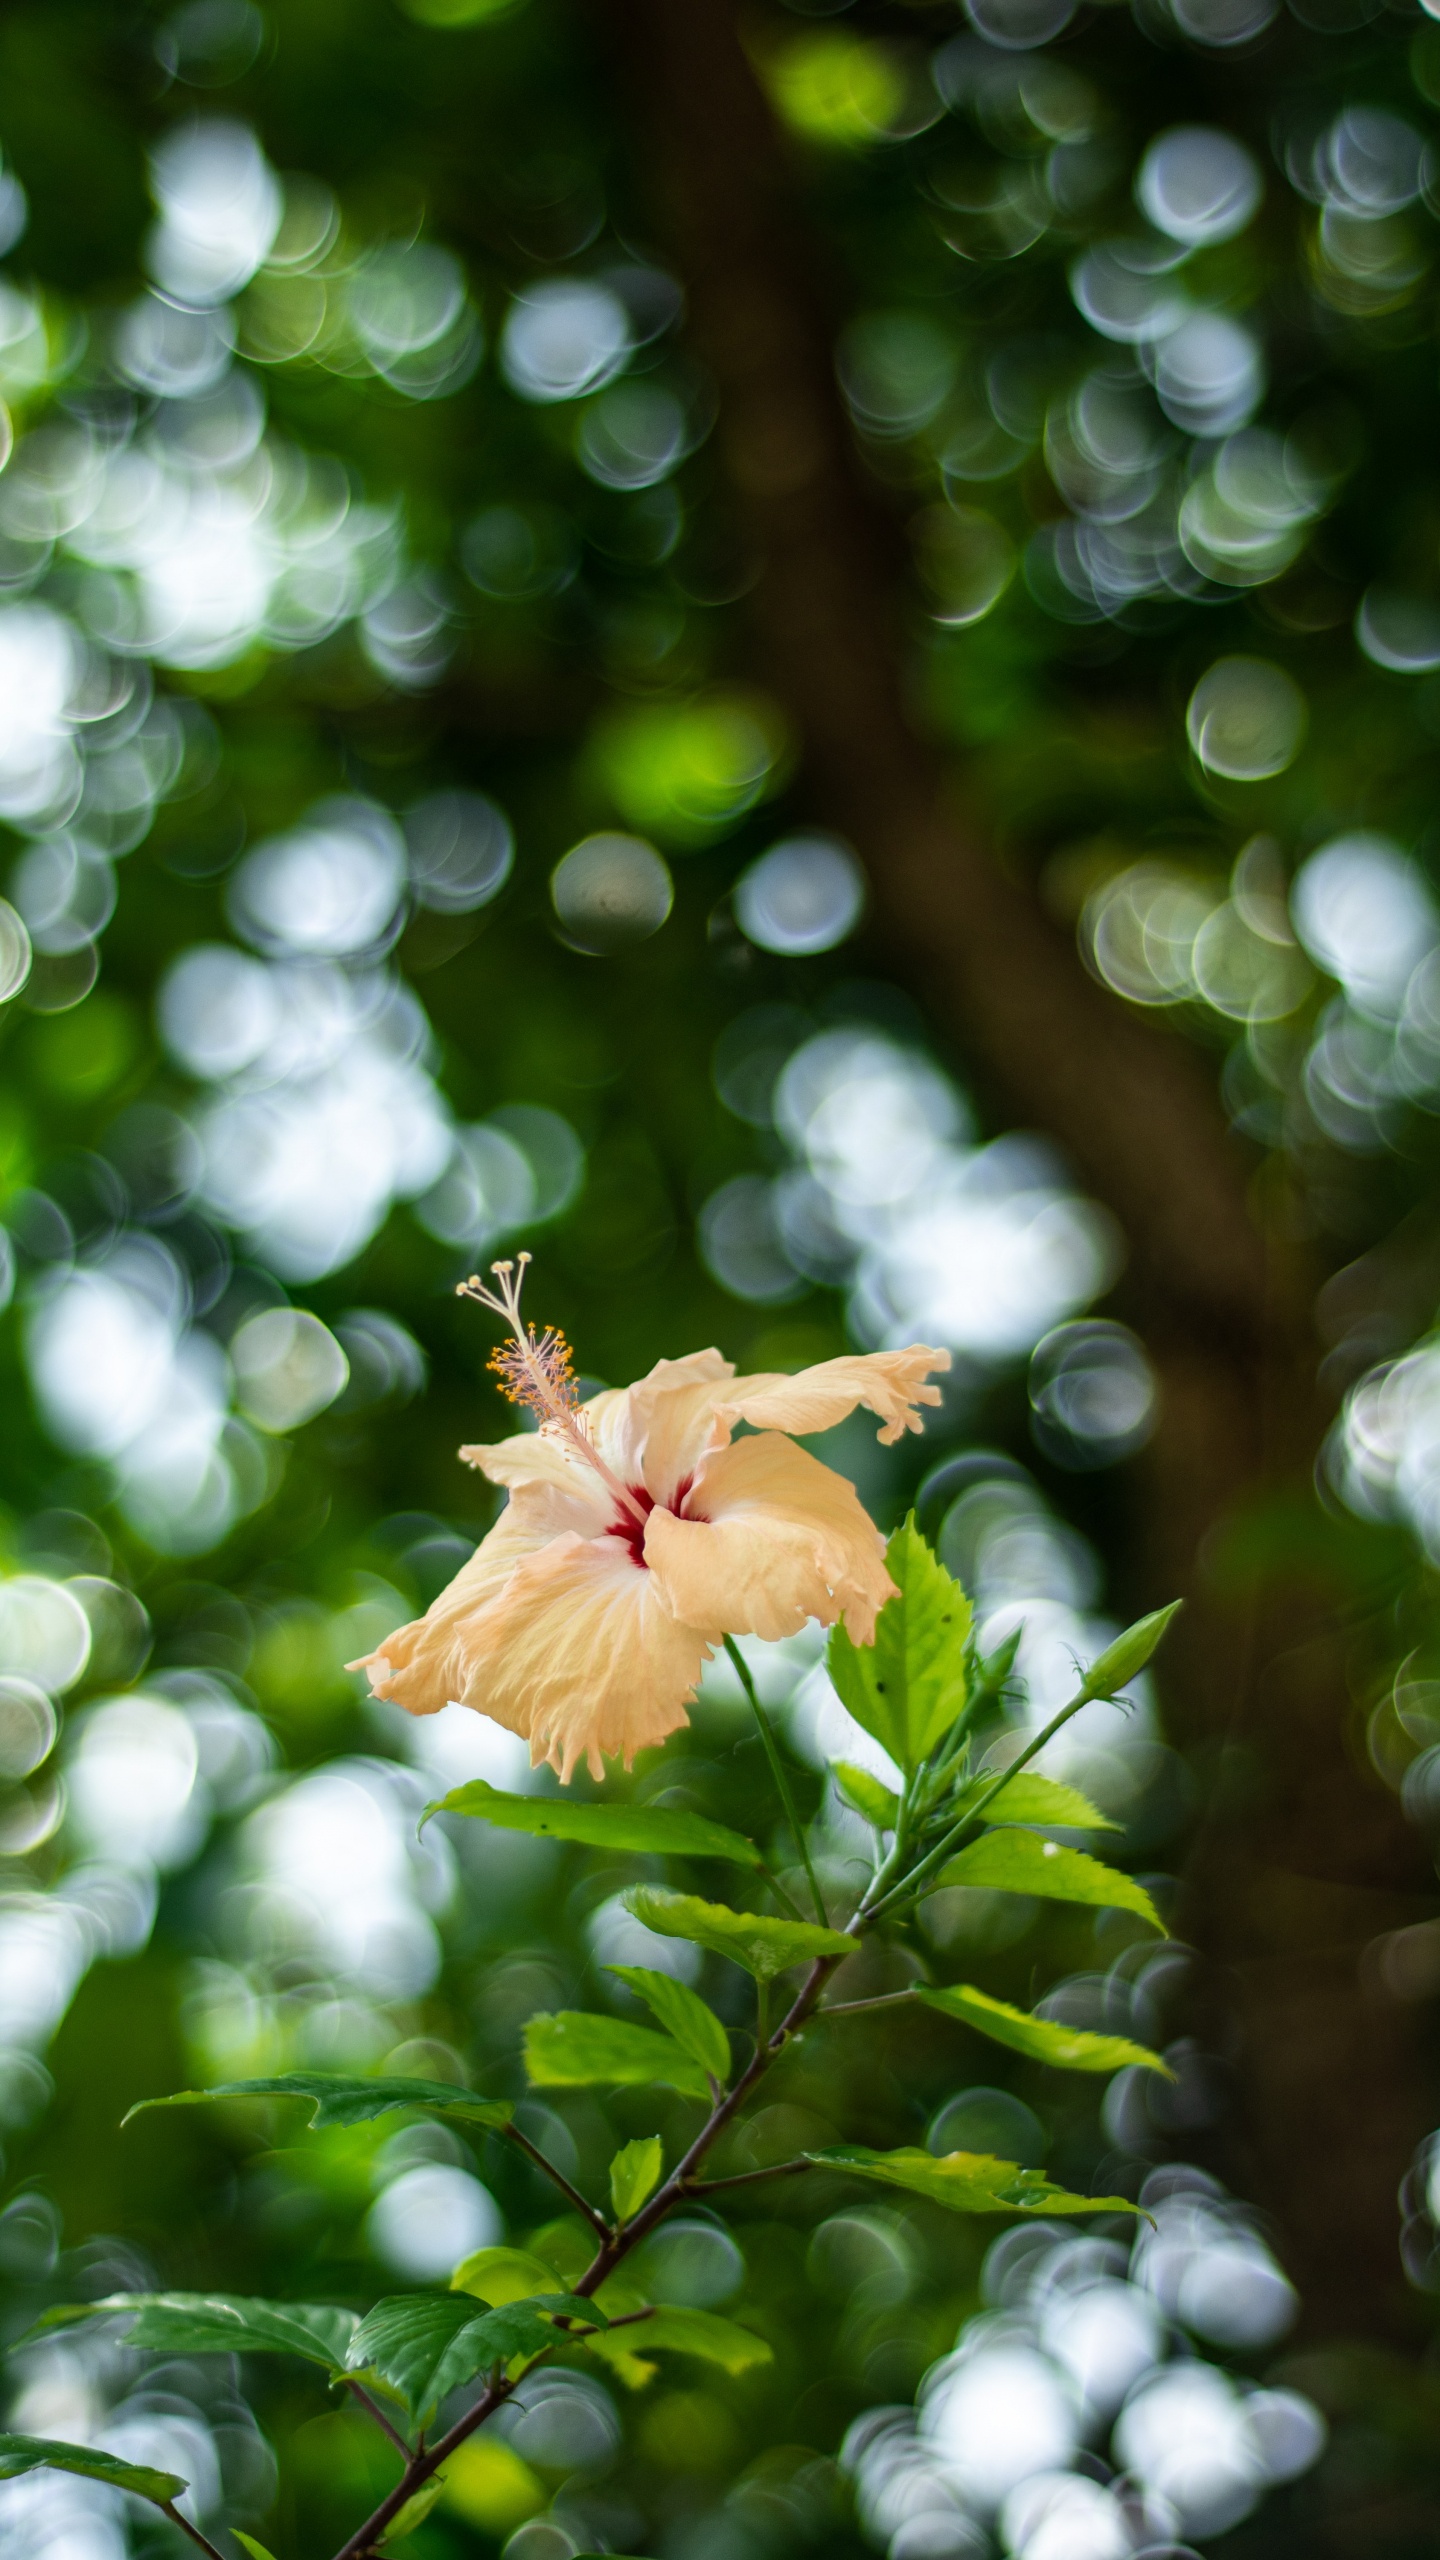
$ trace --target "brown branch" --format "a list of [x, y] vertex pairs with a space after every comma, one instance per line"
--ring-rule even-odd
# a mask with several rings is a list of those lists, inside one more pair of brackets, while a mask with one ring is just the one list
[[549, 2178], [583, 2216], [602, 2239], [610, 2235], [610, 2226], [599, 2212], [558, 2168], [510, 2120], [501, 2128], [505, 2138], [513, 2142], [545, 2176]]

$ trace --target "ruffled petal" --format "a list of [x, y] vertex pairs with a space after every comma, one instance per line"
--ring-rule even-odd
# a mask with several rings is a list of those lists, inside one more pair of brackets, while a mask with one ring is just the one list
[[944, 1372], [952, 1366], [950, 1351], [917, 1344], [898, 1350], [837, 1358], [791, 1375], [777, 1373], [738, 1378], [716, 1398], [716, 1414], [729, 1424], [742, 1419], [760, 1428], [807, 1434], [829, 1429], [861, 1404], [883, 1418], [878, 1438], [886, 1444], [899, 1440], [907, 1428], [919, 1433], [925, 1425], [916, 1407], [940, 1405], [940, 1389], [924, 1383], [929, 1372]]
[[628, 1485], [643, 1485], [657, 1502], [670, 1499], [678, 1485], [689, 1482], [706, 1448], [728, 1437], [728, 1426], [716, 1425], [714, 1410], [716, 1393], [734, 1377], [734, 1366], [712, 1348], [680, 1359], [659, 1361], [648, 1375], [623, 1393], [598, 1395], [586, 1409], [599, 1450], [620, 1480]]
[[469, 1672], [461, 1699], [529, 1741], [533, 1766], [548, 1758], [566, 1782], [582, 1757], [598, 1779], [606, 1756], [622, 1755], [627, 1767], [638, 1750], [658, 1744], [687, 1721], [686, 1709], [712, 1645], [703, 1632], [678, 1620], [666, 1606], [650, 1574], [635, 1563], [624, 1540], [609, 1537], [587, 1540], [566, 1534], [528, 1557], [468, 1631]]
[[741, 1439], [707, 1460], [681, 1518], [657, 1508], [646, 1522], [645, 1555], [653, 1578], [679, 1621], [773, 1639], [795, 1634], [812, 1615], [828, 1625], [842, 1616], [854, 1641], [872, 1641], [876, 1612], [896, 1590], [884, 1563], [884, 1542], [849, 1483], [779, 1434], [766, 1433]]
[[536, 1432], [520, 1433], [498, 1443], [462, 1446], [459, 1456], [493, 1482], [514, 1491], [541, 1487], [558, 1498], [565, 1507], [552, 1515], [554, 1529], [573, 1528], [580, 1535], [600, 1535], [611, 1525], [616, 1503], [600, 1474], [559, 1433], [547, 1428]]
[[367, 1671], [373, 1696], [394, 1700], [415, 1716], [435, 1713], [464, 1695], [473, 1660], [472, 1629], [478, 1617], [502, 1590], [523, 1558], [548, 1544], [556, 1533], [543, 1494], [539, 1501], [517, 1497], [423, 1616], [395, 1630], [373, 1653], [345, 1666]]

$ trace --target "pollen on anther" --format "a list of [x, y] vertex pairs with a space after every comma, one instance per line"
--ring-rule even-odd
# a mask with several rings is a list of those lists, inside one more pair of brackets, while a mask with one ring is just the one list
[[570, 1346], [562, 1330], [552, 1327], [539, 1336], [531, 1325], [522, 1336], [501, 1345], [491, 1354], [487, 1364], [508, 1400], [534, 1413], [541, 1421], [554, 1420], [558, 1411], [573, 1414], [580, 1403]]

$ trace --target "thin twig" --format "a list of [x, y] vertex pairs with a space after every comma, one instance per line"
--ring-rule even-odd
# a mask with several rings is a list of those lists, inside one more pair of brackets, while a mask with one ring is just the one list
[[1093, 1700], [1084, 1686], [994, 1780], [959, 1820], [911, 1871], [873, 1902], [867, 1899], [863, 1912], [867, 1921], [873, 1921], [901, 1900], [910, 1898], [924, 1878], [956, 1853], [968, 1832], [982, 1826], [985, 1809], [1080, 1709]]
[[784, 1810], [792, 1830], [806, 1875], [819, 1925], [829, 1927], [828, 1918], [812, 1864], [806, 1832], [802, 1826], [771, 1725], [759, 1698], [748, 1666], [733, 1637], [727, 1633], [722, 1639], [752, 1709]]
[[515, 2143], [524, 2153], [557, 2187], [586, 2219], [602, 2240], [609, 2238], [611, 2227], [600, 2213], [571, 2182], [520, 2130], [513, 2122], [509, 2121], [501, 2129], [505, 2137]]
[[210, 2556], [210, 2560], [223, 2560], [223, 2556], [200, 2529], [183, 2516], [172, 2502], [159, 2502], [162, 2511], [193, 2543]]
[[685, 2183], [685, 2192], [692, 2197], [702, 2198], [718, 2192], [749, 2186], [757, 2183], [808, 2171], [814, 2165], [809, 2160], [800, 2159], [717, 2179], [705, 2180], [690, 2180]]
[[410, 2457], [411, 2448], [406, 2438], [393, 2424], [382, 2408], [353, 2376], [342, 2377], [358, 2403], [382, 2430], [407, 2461]]
[[886, 2008], [911, 2001], [917, 1996], [912, 1986], [900, 1991], [842, 2003], [828, 2003], [818, 2008], [815, 2013], [817, 2019], [837, 2018]]

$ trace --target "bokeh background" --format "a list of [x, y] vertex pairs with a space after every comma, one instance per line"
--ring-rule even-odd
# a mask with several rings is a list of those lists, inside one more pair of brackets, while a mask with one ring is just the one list
[[[1440, 1900], [1429, 1845], [1440, 1824], [1440, 1225], [1440, 481], [1436, 481], [1440, 25], [1408, 0], [792, 0], [188, 0], [179, 9], [14, 0], [0, 14], [0, 1060], [0, 2126], [5, 2334], [49, 2303], [152, 2281], [360, 2301], [550, 2214], [528, 2172], [431, 2128], [306, 2137], [285, 2114], [118, 2120], [133, 2100], [218, 2075], [386, 2063], [513, 2094], [524, 2017], [602, 1991], [604, 1960], [689, 1961], [628, 1919], [615, 1876], [549, 1844], [416, 1820], [450, 1782], [534, 1783], [510, 1738], [459, 1708], [412, 1726], [343, 1667], [437, 1592], [493, 1517], [456, 1447], [504, 1429], [464, 1273], [526, 1244], [535, 1304], [598, 1384], [709, 1342], [756, 1369], [923, 1337], [955, 1352], [943, 1414], [902, 1451], [848, 1425], [825, 1446], [888, 1528], [912, 1501], [996, 1642], [1018, 1627], [1032, 1723], [1124, 1617], [1186, 1595], [1152, 1690], [1081, 1718], [1066, 1749], [1175, 1931], [948, 1892], [925, 1906], [931, 1952], [1005, 1995], [1164, 2044], [1177, 2077], [1080, 2090], [942, 2031], [805, 2056], [751, 2136], [755, 2164], [835, 2131], [996, 2151], [1147, 2202], [1149, 2227], [993, 2232], [790, 2189], [657, 2242], [675, 2299], [747, 2302], [778, 2358], [758, 2381], [666, 2378], [645, 2396], [547, 2375], [455, 2467], [416, 2560], [561, 2560], [596, 2549], [711, 2560], [882, 2550], [893, 2560], [1434, 2552], [1437, 2527]], [[357, 2420], [290, 2375], [146, 2360], [86, 2337], [11, 2365], [7, 2424], [163, 2460], [287, 2560], [332, 2547], [388, 2478]], [[827, 1763], [861, 1755], [814, 1640], [750, 1650], [837, 1887], [858, 1845]], [[109, 2490], [47, 2476], [0, 2487], [0, 2530], [13, 2560], [120, 2560], [173, 2542]], [[685, 1735], [637, 1774], [748, 1825], [766, 1819], [760, 1754], [723, 1663]], [[536, 2102], [521, 2121], [584, 2180], [672, 2101]]]

